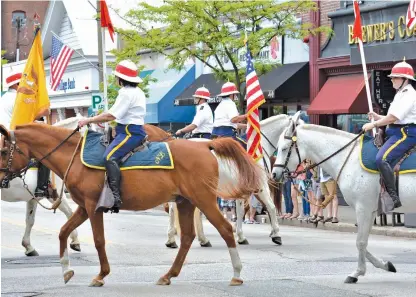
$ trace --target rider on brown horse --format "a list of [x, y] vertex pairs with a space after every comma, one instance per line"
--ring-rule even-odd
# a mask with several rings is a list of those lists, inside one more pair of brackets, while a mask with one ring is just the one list
[[108, 111], [93, 117], [80, 120], [79, 125], [81, 127], [90, 123], [101, 123], [115, 120], [117, 124], [116, 129], [116, 137], [107, 148], [104, 155], [109, 186], [113, 193], [115, 201], [112, 210], [117, 213], [121, 206], [120, 187], [121, 174], [120, 171], [120, 161], [124, 156], [142, 143], [146, 135], [143, 125], [146, 112], [146, 98], [144, 93], [137, 85], [142, 81], [138, 75], [138, 71], [137, 67], [132, 61], [124, 60], [116, 66], [114, 74], [117, 78], [117, 82], [121, 88], [114, 104]]

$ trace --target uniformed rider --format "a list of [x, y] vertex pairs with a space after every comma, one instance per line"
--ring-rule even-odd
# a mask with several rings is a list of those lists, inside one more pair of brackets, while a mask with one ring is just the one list
[[235, 84], [231, 82], [226, 82], [222, 87], [221, 92], [218, 96], [223, 98], [215, 110], [214, 115], [214, 128], [212, 134], [213, 138], [218, 137], [231, 137], [239, 141], [244, 145], [244, 141], [243, 141], [237, 137], [237, 130], [238, 124], [246, 120], [247, 118], [247, 114], [239, 115], [239, 113], [235, 101], [238, 101], [238, 96], [239, 92]]
[[376, 163], [381, 174], [387, 191], [394, 203], [395, 208], [400, 207], [401, 204], [396, 187], [393, 170], [393, 163], [395, 163], [410, 149], [416, 145], [416, 92], [409, 80], [415, 80], [413, 67], [404, 61], [397, 64], [393, 67], [390, 75], [396, 94], [389, 108], [386, 116], [380, 115], [374, 112], [369, 112], [369, 118], [374, 119], [374, 123], [368, 123], [363, 126], [363, 130], [367, 131], [379, 127], [389, 125], [385, 132], [388, 139], [379, 151], [376, 157]]
[[[13, 114], [13, 110], [16, 102], [17, 92], [22, 75], [21, 71], [13, 71], [6, 79], [6, 83], [5, 85], [8, 89], [6, 93], [2, 97], [0, 101], [0, 123], [9, 129], [11, 122]], [[45, 166], [41, 163], [39, 163], [38, 167], [38, 171], [37, 186], [34, 195], [37, 197], [50, 197], [48, 189], [49, 183], [50, 170]], [[48, 109], [43, 111], [39, 114], [35, 120], [39, 121], [43, 120], [43, 116], [47, 116], [50, 114], [50, 110]]]
[[131, 60], [123, 60], [116, 66], [114, 74], [116, 77], [117, 83], [121, 88], [114, 104], [108, 111], [94, 117], [81, 119], [78, 125], [81, 127], [90, 123], [102, 123], [115, 120], [117, 124], [115, 138], [106, 149], [104, 156], [105, 165], [107, 172], [107, 178], [110, 189], [112, 190], [115, 201], [111, 211], [118, 212], [122, 203], [120, 195], [120, 184], [121, 178], [120, 167], [120, 161], [128, 152], [141, 145], [146, 135], [143, 125], [146, 112], [146, 98], [144, 93], [138, 86], [142, 81], [138, 74], [137, 66]]
[[210, 93], [208, 89], [204, 87], [200, 87], [202, 88], [198, 88], [193, 96], [194, 98], [194, 102], [197, 106], [196, 114], [191, 124], [177, 131], [176, 134], [178, 136], [185, 133], [192, 132], [191, 138], [205, 138], [210, 139], [211, 137], [213, 126], [213, 115], [212, 110], [207, 101], [210, 97]]

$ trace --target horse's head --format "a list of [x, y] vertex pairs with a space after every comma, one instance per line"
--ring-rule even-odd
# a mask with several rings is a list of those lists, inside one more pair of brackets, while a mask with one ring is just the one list
[[2, 125], [0, 125], [0, 132], [2, 139], [0, 142], [0, 185], [2, 185], [3, 181], [6, 177], [10, 178], [17, 173], [26, 166], [29, 161], [28, 157], [28, 152], [27, 148], [22, 148], [18, 146], [15, 136], [14, 131], [9, 131]]
[[300, 124], [303, 124], [303, 121], [299, 119], [300, 113], [298, 113], [290, 119], [288, 127], [283, 131], [279, 138], [278, 142], [276, 146], [277, 150], [277, 154], [275, 162], [273, 166], [272, 174], [274, 179], [277, 181], [281, 181], [284, 177], [284, 173], [288, 173], [295, 170], [301, 162], [300, 154], [297, 143], [296, 127]]

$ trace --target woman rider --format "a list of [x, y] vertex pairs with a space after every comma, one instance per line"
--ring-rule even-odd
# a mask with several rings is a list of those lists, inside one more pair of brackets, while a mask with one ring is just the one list
[[120, 170], [120, 160], [129, 152], [141, 144], [146, 135], [143, 127], [146, 110], [146, 98], [144, 93], [137, 85], [142, 81], [138, 75], [138, 71], [137, 67], [132, 61], [124, 60], [116, 66], [114, 74], [116, 77], [117, 83], [121, 88], [114, 104], [108, 111], [93, 117], [80, 120], [79, 127], [92, 123], [102, 123], [115, 120], [117, 124], [115, 138], [106, 149], [104, 156], [105, 164], [109, 186], [113, 193], [115, 200], [112, 210], [117, 213], [121, 206], [120, 187], [120, 181], [121, 177]]

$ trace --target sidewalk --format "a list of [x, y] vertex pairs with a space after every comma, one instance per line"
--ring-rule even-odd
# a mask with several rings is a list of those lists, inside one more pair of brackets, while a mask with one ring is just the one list
[[[338, 217], [339, 223], [335, 224], [331, 223], [323, 223], [319, 222], [317, 226], [315, 224], [302, 221], [295, 219], [278, 219], [280, 225], [296, 226], [300, 227], [311, 228], [316, 228], [326, 230], [338, 231], [343, 232], [351, 232], [355, 233], [357, 232], [355, 211], [351, 207], [347, 206], [339, 206]], [[371, 233], [372, 234], [397, 237], [416, 238], [416, 228], [409, 228], [402, 226], [392, 226], [392, 215], [387, 215], [387, 226], [380, 226], [380, 217], [376, 217], [377, 225], [373, 225]], [[265, 218], [267, 223], [270, 221], [267, 215], [257, 215], [256, 219], [259, 223], [263, 217]], [[402, 224], [405, 217], [402, 214]]]

